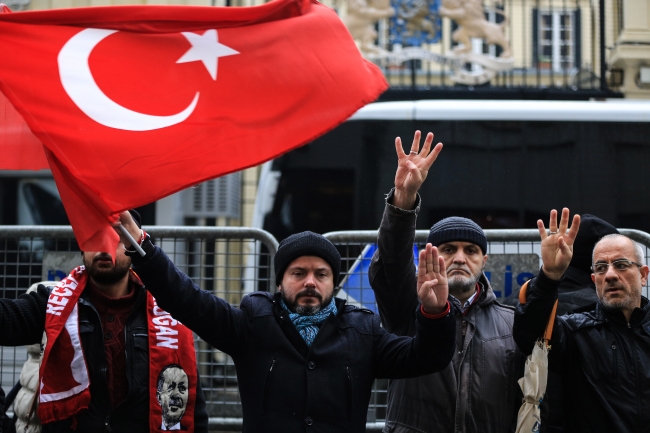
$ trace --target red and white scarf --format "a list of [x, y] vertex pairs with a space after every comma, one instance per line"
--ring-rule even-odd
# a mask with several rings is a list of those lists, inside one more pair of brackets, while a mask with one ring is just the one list
[[[67, 419], [88, 408], [91, 399], [89, 375], [79, 332], [78, 305], [77, 301], [84, 289], [88, 278], [84, 265], [76, 268], [53, 289], [48, 300], [46, 312], [45, 331], [47, 338], [40, 369], [40, 387], [38, 414], [42, 424]], [[167, 400], [158, 391], [158, 379], [164, 376], [163, 370], [171, 369], [182, 382], [186, 377], [187, 382], [181, 386], [177, 383], [164, 383], [167, 388], [178, 387], [184, 394], [184, 411], [178, 425], [168, 427], [190, 432], [194, 432], [194, 406], [196, 398], [197, 373], [193, 334], [190, 330], [175, 320], [166, 312], [158, 307], [154, 298], [147, 291], [147, 311], [149, 354], [149, 382], [150, 410], [149, 423], [151, 432], [166, 431], [163, 421], [163, 405]], [[175, 392], [179, 392], [168, 389], [162, 391]]]

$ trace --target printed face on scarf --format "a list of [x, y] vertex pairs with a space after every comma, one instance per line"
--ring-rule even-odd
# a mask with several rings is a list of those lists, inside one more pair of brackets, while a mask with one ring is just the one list
[[82, 258], [84, 264], [89, 276], [95, 283], [102, 284], [115, 284], [124, 278], [127, 274], [131, 265], [131, 259], [124, 254], [124, 249], [121, 242], [119, 243], [115, 255], [115, 264], [113, 264], [111, 254], [104, 252], [84, 252]]
[[181, 366], [167, 366], [160, 374], [158, 378], [157, 391], [157, 399], [162, 409], [162, 417], [164, 426], [168, 429], [179, 423], [185, 412], [189, 396], [188, 386], [189, 388], [188, 377]]
[[[623, 271], [616, 271], [613, 266], [609, 266], [604, 274], [592, 274], [591, 277], [596, 287], [597, 295], [603, 304], [608, 307], [622, 310], [630, 315], [634, 308], [640, 307], [642, 288], [646, 283], [648, 275], [648, 266], [640, 267], [634, 265]], [[605, 238], [598, 242], [594, 248], [593, 257], [594, 263], [604, 262], [610, 264], [615, 260], [624, 259], [635, 262], [639, 262], [634, 245], [631, 240], [623, 236], [615, 236]]]
[[449, 288], [450, 294], [458, 298], [461, 294], [471, 293], [475, 290], [475, 286], [479, 279], [487, 259], [478, 245], [469, 242], [459, 241], [445, 242], [438, 246], [439, 253], [444, 259], [447, 272]]
[[285, 271], [279, 288], [283, 299], [289, 310], [305, 315], [313, 315], [329, 304], [332, 300], [334, 287], [333, 274], [331, 267], [324, 259], [316, 256], [301, 256], [290, 263]]

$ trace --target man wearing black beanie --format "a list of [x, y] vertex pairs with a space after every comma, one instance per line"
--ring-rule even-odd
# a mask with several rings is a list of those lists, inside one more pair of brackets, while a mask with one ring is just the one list
[[[274, 259], [278, 293], [256, 292], [244, 297], [238, 309], [194, 285], [190, 278], [178, 270], [162, 250], [146, 239], [141, 243], [146, 257], [131, 254], [135, 270], [162, 308], [214, 347], [231, 355], [235, 363], [243, 411], [243, 431], [254, 433], [319, 432], [364, 433], [373, 379], [414, 377], [443, 369], [453, 357], [456, 320], [447, 299], [448, 289], [444, 266], [435, 249], [429, 248], [420, 255], [417, 292], [422, 302], [410, 312], [415, 318], [415, 337], [401, 337], [389, 334], [380, 325], [379, 318], [370, 311], [347, 305], [344, 300], [332, 297], [340, 270], [340, 255], [332, 243], [319, 234], [304, 231], [281, 241]], [[121, 222], [135, 239], [142, 239], [142, 233], [128, 213], [121, 213]], [[123, 239], [128, 249], [130, 241]]]
[[[393, 380], [389, 389], [385, 431], [396, 433], [426, 432], [503, 433], [514, 431], [521, 400], [517, 379], [523, 375], [523, 357], [518, 350], [512, 335], [514, 309], [499, 304], [483, 271], [487, 258], [487, 240], [482, 229], [471, 220], [459, 217], [448, 217], [431, 226], [427, 242], [437, 248], [445, 263], [449, 285], [449, 302], [456, 315], [458, 333], [456, 343], [457, 349], [451, 362], [443, 371], [414, 379]], [[378, 235], [378, 248], [373, 257], [369, 272], [370, 283], [375, 293], [383, 325], [390, 332], [400, 335], [413, 335], [416, 327], [412, 311], [417, 301], [413, 251], [417, 215], [420, 208], [419, 189], [442, 148], [441, 142], [432, 149], [433, 134], [429, 133], [420, 152], [420, 132], [416, 131], [410, 153], [405, 154], [399, 136], [395, 143], [398, 162], [394, 188], [387, 196], [385, 209]]]

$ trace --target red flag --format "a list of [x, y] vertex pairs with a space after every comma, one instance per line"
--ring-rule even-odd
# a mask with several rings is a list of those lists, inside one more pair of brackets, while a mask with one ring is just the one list
[[23, 118], [9, 102], [4, 95], [0, 92], [0, 150], [2, 148], [0, 160], [0, 170], [10, 169], [17, 170], [36, 170], [49, 168], [41, 142], [32, 134]]
[[119, 211], [149, 203], [194, 184], [264, 162], [316, 138], [349, 117], [362, 106], [376, 99], [388, 86], [379, 69], [363, 59], [349, 33], [333, 10], [311, 0], [275, 0], [258, 7], [230, 8], [179, 6], [132, 6], [67, 9], [0, 14], [0, 88], [43, 144], [65, 207], [81, 248], [87, 251], [113, 251], [119, 240], [109, 225]]

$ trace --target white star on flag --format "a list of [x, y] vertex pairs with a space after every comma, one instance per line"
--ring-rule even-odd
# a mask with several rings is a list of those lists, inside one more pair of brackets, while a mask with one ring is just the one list
[[185, 36], [192, 46], [176, 63], [184, 63], [196, 61], [201, 61], [206, 68], [213, 80], [216, 80], [217, 73], [218, 59], [220, 57], [235, 55], [240, 53], [218, 42], [217, 30], [212, 29], [207, 31], [202, 35], [190, 32], [182, 32], [182, 35]]

